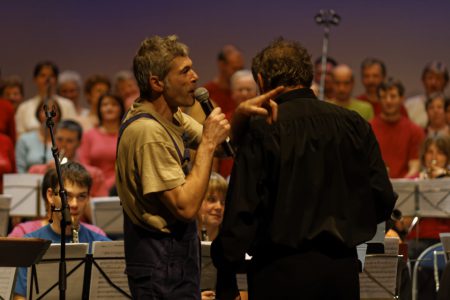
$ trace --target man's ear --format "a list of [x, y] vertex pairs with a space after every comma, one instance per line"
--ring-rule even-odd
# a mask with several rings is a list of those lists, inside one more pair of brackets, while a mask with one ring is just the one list
[[264, 91], [264, 81], [260, 72], [259, 74], [258, 72], [257, 77], [257, 84], [259, 88], [261, 94], [264, 93], [265, 89]]
[[50, 205], [54, 204], [53, 197], [54, 194], [52, 189], [50, 188], [48, 188], [46, 193], [47, 199], [46, 199], [50, 204]]
[[156, 76], [153, 76], [153, 75], [149, 77], [149, 83], [152, 91], [154, 91], [157, 93], [162, 93], [164, 89], [164, 82], [159, 80], [160, 79]]

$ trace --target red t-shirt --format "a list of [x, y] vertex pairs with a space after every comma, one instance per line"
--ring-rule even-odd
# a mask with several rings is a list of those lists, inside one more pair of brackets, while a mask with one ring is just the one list
[[223, 89], [218, 86], [215, 82], [212, 81], [205, 84], [204, 87], [208, 90], [210, 98], [211, 99], [217, 104], [217, 106], [221, 108], [223, 113], [225, 114], [228, 120], [231, 120], [231, 117], [233, 113], [236, 108], [236, 104], [235, 103], [232, 99], [231, 97], [231, 93], [230, 89]]
[[415, 239], [417, 234], [417, 227], [418, 229], [418, 238], [427, 239], [440, 239], [439, 234], [440, 233], [450, 232], [450, 219], [446, 218], [438, 218], [426, 217], [420, 219], [418, 223], [411, 231], [406, 238], [409, 240]]
[[[381, 106], [380, 102], [371, 102], [368, 98], [366, 94], [362, 94], [358, 96], [357, 99], [364, 101], [372, 105], [374, 113], [374, 116], [378, 116], [381, 112]], [[401, 114], [404, 116], [409, 118], [406, 108], [405, 108], [403, 104], [401, 107]]]
[[15, 114], [13, 105], [7, 100], [3, 99], [0, 99], [0, 133], [2, 133], [10, 137], [10, 138], [12, 142], [14, 146], [16, 141], [15, 118]]
[[379, 115], [374, 117], [370, 123], [379, 143], [382, 156], [385, 163], [389, 170], [389, 176], [392, 178], [402, 178], [407, 174], [409, 160], [419, 159], [419, 150], [425, 137], [424, 131], [403, 115], [397, 122], [385, 122]]
[[3, 193], [3, 174], [12, 173], [16, 173], [16, 168], [15, 157], [14, 146], [11, 141], [11, 140], [7, 135], [0, 133], [0, 194]]

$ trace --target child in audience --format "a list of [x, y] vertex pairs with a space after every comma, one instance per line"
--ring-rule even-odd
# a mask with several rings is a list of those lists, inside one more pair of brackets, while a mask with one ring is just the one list
[[[17, 224], [9, 234], [8, 237], [22, 237], [25, 235], [35, 231], [49, 224], [49, 219], [52, 215], [50, 210], [51, 206], [49, 200], [47, 196], [47, 191], [51, 186], [51, 179], [55, 174], [56, 170], [52, 168], [47, 171], [44, 176], [41, 186], [41, 196], [44, 201], [45, 208], [48, 213], [46, 217], [39, 219], [25, 222]], [[80, 225], [81, 224], [90, 230], [94, 232], [103, 236], [106, 236], [105, 232], [100, 228], [96, 226], [86, 223], [80, 221]], [[89, 204], [88, 202], [84, 210], [88, 209]]]
[[[62, 178], [67, 195], [67, 202], [69, 206], [72, 223], [65, 228], [66, 234], [66, 243], [74, 242], [87, 243], [91, 244], [94, 241], [110, 241], [107, 237], [94, 232], [86, 227], [84, 224], [80, 224], [79, 219], [86, 205], [89, 201], [89, 192], [92, 184], [92, 180], [88, 172], [79, 163], [73, 162], [69, 162], [61, 166], [61, 172]], [[54, 212], [50, 211], [50, 217], [53, 221], [37, 230], [25, 235], [27, 237], [40, 238], [50, 240], [54, 243], [59, 243], [61, 230], [60, 224], [61, 216], [61, 212]], [[44, 186], [42, 191], [49, 203], [51, 207], [61, 208], [61, 200], [59, 197], [59, 184], [57, 173], [55, 169], [51, 169], [46, 175], [46, 179], [49, 186], [44, 192]], [[27, 291], [27, 268], [19, 268], [14, 295], [15, 300], [26, 299]]]

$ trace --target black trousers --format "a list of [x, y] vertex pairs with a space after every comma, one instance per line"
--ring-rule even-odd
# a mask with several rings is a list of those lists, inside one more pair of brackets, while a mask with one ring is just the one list
[[266, 263], [260, 261], [250, 269], [248, 274], [249, 296], [249, 300], [274, 299], [289, 299], [326, 300], [330, 299], [337, 300], [349, 300], [360, 299], [359, 290], [359, 263], [356, 256], [356, 251], [354, 256], [338, 258], [334, 257], [313, 250], [307, 252], [289, 255], [273, 259]]

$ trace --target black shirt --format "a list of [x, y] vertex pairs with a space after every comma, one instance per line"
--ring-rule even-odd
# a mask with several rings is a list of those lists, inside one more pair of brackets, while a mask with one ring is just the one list
[[275, 245], [297, 251], [323, 234], [333, 237], [336, 243], [349, 248], [368, 240], [375, 234], [377, 224], [389, 218], [396, 199], [381, 156], [378, 144], [369, 124], [355, 112], [318, 100], [310, 89], [298, 89], [284, 93], [275, 100], [279, 104], [278, 121], [270, 125], [261, 118], [251, 118], [246, 136], [236, 156], [226, 200], [224, 221], [218, 237], [213, 244], [213, 259], [217, 268], [228, 268], [242, 260], [246, 252], [257, 257]]

